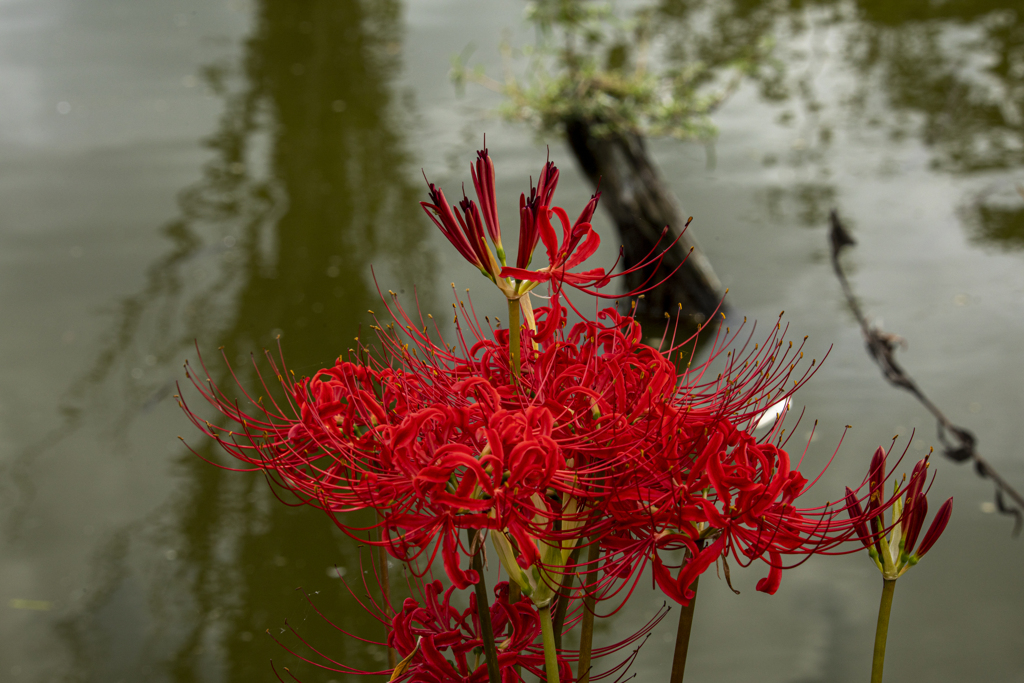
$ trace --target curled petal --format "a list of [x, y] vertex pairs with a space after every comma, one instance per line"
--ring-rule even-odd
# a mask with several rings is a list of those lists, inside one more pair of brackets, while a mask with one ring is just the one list
[[763, 578], [759, 580], [756, 586], [756, 590], [770, 595], [774, 595], [780, 586], [782, 573], [781, 564], [781, 557], [779, 553], [773, 552], [769, 553], [770, 559], [769, 564], [770, 568], [768, 577]]
[[479, 580], [479, 574], [474, 570], [463, 571], [460, 565], [461, 561], [458, 546], [458, 542], [455, 536], [457, 529], [451, 528], [444, 533], [442, 556], [446, 572], [454, 585], [461, 590], [476, 584]]

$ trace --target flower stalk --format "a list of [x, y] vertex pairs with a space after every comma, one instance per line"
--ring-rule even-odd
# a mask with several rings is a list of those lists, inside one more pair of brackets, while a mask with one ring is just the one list
[[476, 543], [477, 531], [470, 529], [468, 531], [470, 551], [476, 550], [472, 554], [472, 567], [477, 573], [479, 578], [475, 586], [475, 591], [477, 606], [477, 612], [480, 623], [480, 633], [483, 643], [487, 665], [489, 683], [500, 683], [501, 679], [490, 612], [490, 603], [488, 598], [483, 559], [483, 542]]
[[877, 624], [872, 664], [871, 683], [881, 683], [883, 679], [883, 670], [888, 629], [896, 579], [884, 579]]
[[509, 335], [509, 346], [510, 360], [512, 375], [515, 380], [519, 379], [521, 372], [520, 333], [520, 303], [518, 299], [508, 299]]
[[581, 627], [579, 658], [577, 677], [578, 683], [589, 683], [590, 677], [592, 647], [596, 602], [592, 589], [597, 579], [597, 562], [600, 552], [600, 541], [595, 539], [591, 543], [588, 548], [587, 559], [587, 571], [583, 580], [585, 593]]
[[[944, 502], [915, 550], [928, 509], [926, 483], [929, 457], [927, 456], [915, 465], [908, 484], [903, 489], [897, 481], [892, 499], [887, 503], [882, 500], [883, 481], [886, 475], [886, 451], [880, 447], [874, 453], [866, 482], [870, 486], [866, 511], [862, 507], [856, 494], [852, 489], [846, 488], [846, 508], [853, 522], [855, 532], [883, 577], [883, 587], [878, 616], [872, 663], [871, 683], [882, 683], [889, 621], [896, 581], [921, 559], [930, 549], [945, 529], [952, 513], [952, 497]], [[884, 514], [887, 507], [891, 509], [891, 525], [886, 526]]]
[[694, 612], [699, 579], [699, 575], [690, 586], [689, 590], [693, 592], [693, 596], [686, 605], [681, 607], [674, 652], [670, 683], [679, 683], [683, 681]]
[[578, 544], [571, 553], [568, 568], [572, 568], [572, 571], [567, 572], [562, 583], [559, 596], [557, 599], [557, 607], [554, 616], [553, 629], [554, 627], [556, 649], [561, 649], [564, 624], [570, 601], [570, 595], [575, 577], [575, 565], [577, 564], [580, 547]]
[[543, 645], [545, 660], [546, 683], [559, 683], [559, 673], [555, 643], [555, 639], [549, 603], [539, 609]]

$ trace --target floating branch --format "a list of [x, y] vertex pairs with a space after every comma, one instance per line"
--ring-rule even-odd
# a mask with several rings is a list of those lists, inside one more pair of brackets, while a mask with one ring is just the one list
[[[990, 479], [995, 487], [995, 503], [999, 512], [1015, 517], [1014, 536], [1019, 535], [1024, 519], [1024, 497], [1008, 484], [976, 450], [977, 439], [972, 432], [951, 422], [946, 416], [926, 395], [895, 359], [895, 350], [905, 341], [900, 337], [869, 325], [864, 313], [856, 299], [839, 261], [839, 255], [844, 247], [854, 245], [855, 241], [842, 224], [835, 209], [830, 212], [830, 240], [832, 265], [839, 280], [849, 307], [856, 317], [865, 339], [868, 352], [880, 368], [885, 379], [895, 386], [906, 390], [916, 397], [937, 420], [938, 437], [944, 448], [944, 456], [958, 463], [972, 461], [979, 476]], [[1007, 498], [1013, 501], [1013, 505], [1007, 504]]]

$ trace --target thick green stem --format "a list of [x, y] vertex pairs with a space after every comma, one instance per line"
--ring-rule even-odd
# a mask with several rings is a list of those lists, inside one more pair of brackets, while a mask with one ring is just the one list
[[521, 373], [520, 346], [520, 304], [518, 300], [508, 299], [509, 328], [509, 343], [510, 359], [512, 374], [515, 379], [519, 378]]
[[554, 621], [553, 625], [555, 637], [556, 648], [561, 650], [564, 625], [570, 599], [570, 594], [575, 578], [576, 568], [572, 566], [577, 564], [578, 556], [580, 551], [580, 547], [578, 544], [573, 550], [569, 562], [569, 566], [566, 568], [567, 572], [563, 579], [557, 599], [557, 607], [554, 616]]
[[595, 599], [593, 591], [597, 575], [597, 561], [600, 549], [600, 542], [594, 539], [588, 548], [587, 561], [587, 572], [583, 580], [586, 594], [584, 600], [584, 610], [582, 616], [579, 659], [577, 674], [579, 683], [589, 683], [590, 675], [592, 646], [594, 626]]
[[542, 631], [542, 636], [545, 659], [546, 683], [559, 683], [559, 672], [558, 668], [554, 634], [549, 603], [546, 607], [540, 608], [539, 613]]
[[884, 579], [877, 624], [872, 665], [871, 683], [881, 683], [883, 679], [883, 670], [890, 614], [896, 580]]
[[[490, 615], [490, 606], [485, 579], [483, 561], [483, 543], [480, 543], [472, 557], [472, 568], [479, 574], [479, 579], [475, 587], [477, 610], [488, 670], [489, 683], [500, 683], [500, 674], [493, 630]], [[468, 529], [470, 550], [473, 548], [476, 534], [475, 530]]]
[[[389, 641], [391, 630], [390, 620], [393, 616], [390, 599], [390, 584], [388, 554], [386, 546], [380, 545], [378, 549], [378, 562], [380, 566], [380, 586], [382, 598], [382, 609], [384, 616], [388, 621], [385, 625], [385, 645]], [[397, 664], [397, 652], [392, 648], [387, 646], [387, 653], [389, 668], [394, 669]], [[383, 543], [386, 537], [383, 526], [380, 527], [380, 539]], [[383, 523], [378, 513], [378, 520]]]
[[695, 593], [686, 606], [681, 607], [676, 639], [673, 662], [670, 680], [671, 683], [679, 683], [683, 681], [694, 612], [699, 578], [697, 576], [689, 588]]

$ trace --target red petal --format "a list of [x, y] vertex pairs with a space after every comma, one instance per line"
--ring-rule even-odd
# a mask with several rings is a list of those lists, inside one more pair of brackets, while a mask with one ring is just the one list
[[568, 246], [570, 236], [572, 233], [572, 225], [566, 212], [563, 208], [555, 206], [556, 207], [550, 207], [550, 210], [557, 215], [563, 227], [563, 238], [562, 243], [564, 248]]
[[759, 580], [755, 589], [773, 596], [780, 586], [782, 573], [781, 564], [781, 557], [779, 553], [774, 552], [770, 552], [770, 567], [769, 576]]
[[539, 214], [538, 218], [540, 237], [544, 243], [548, 254], [549, 265], [556, 265], [558, 254], [558, 247], [557, 238], [550, 220], [550, 210], [543, 206], [539, 208]]
[[701, 551], [684, 566], [677, 579], [677, 583], [680, 589], [686, 588], [683, 592], [688, 602], [695, 595], [689, 588], [693, 581], [703, 573], [713, 563], [720, 557], [725, 549], [727, 534], [724, 530], [718, 539], [710, 546]]
[[479, 575], [475, 570], [463, 571], [460, 565], [461, 558], [458, 551], [458, 545], [455, 535], [459, 531], [453, 526], [449, 525], [444, 534], [442, 555], [446, 572], [454, 585], [461, 590], [475, 584], [479, 581]]
[[503, 267], [498, 276], [505, 278], [512, 277], [521, 280], [541, 282], [545, 282], [551, 279], [551, 273], [544, 271], [533, 271], [521, 268], [507, 267]]
[[589, 229], [581, 245], [573, 251], [575, 252], [570, 255], [564, 267], [567, 269], [573, 268], [583, 262], [595, 253], [600, 244], [600, 238], [597, 232]]
[[690, 601], [679, 588], [678, 584], [669, 571], [664, 565], [656, 553], [653, 557], [653, 575], [658, 585], [668, 598], [684, 606]]

